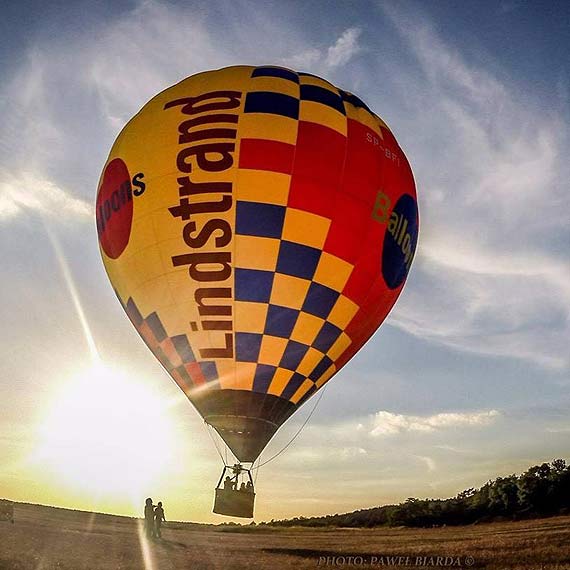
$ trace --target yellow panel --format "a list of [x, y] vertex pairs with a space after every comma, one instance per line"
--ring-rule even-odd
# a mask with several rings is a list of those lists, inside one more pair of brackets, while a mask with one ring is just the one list
[[352, 342], [349, 336], [342, 332], [337, 340], [330, 349], [327, 354], [333, 361], [339, 358], [341, 355]]
[[323, 353], [311, 347], [310, 347], [297, 368], [297, 372], [307, 377], [314, 370], [317, 365], [323, 358]]
[[300, 102], [299, 120], [316, 123], [333, 129], [344, 136], [347, 136], [347, 117], [331, 107], [317, 102], [304, 100]]
[[240, 332], [263, 333], [265, 326], [267, 315], [268, 305], [263, 303], [248, 302], [240, 301], [235, 301], [234, 308], [235, 330]]
[[312, 213], [292, 208], [288, 208], [285, 216], [283, 232], [283, 239], [297, 243], [310, 246], [318, 249], [322, 249], [326, 239], [331, 222], [331, 220]]
[[255, 269], [271, 271], [275, 271], [279, 252], [280, 240], [270, 238], [251, 236], [237, 235], [234, 237], [235, 243], [235, 267], [250, 269]]
[[235, 361], [235, 378], [234, 389], [247, 390], [252, 390], [255, 373], [257, 367], [256, 363], [244, 362]]
[[299, 315], [291, 335], [291, 339], [310, 346], [314, 341], [321, 329], [325, 321], [320, 318], [307, 313], [301, 312]]
[[340, 295], [327, 319], [329, 321], [338, 327], [342, 329], [346, 327], [357, 312], [359, 308], [353, 301], [342, 295]]
[[271, 335], [264, 335], [262, 340], [259, 357], [259, 362], [265, 364], [277, 366], [280, 362], [289, 339], [270, 336]]
[[240, 139], [249, 138], [278, 141], [294, 145], [296, 143], [298, 128], [298, 121], [295, 119], [274, 114], [260, 113], [246, 113], [241, 116], [239, 120]]
[[218, 372], [218, 377], [220, 388], [224, 389], [233, 388], [235, 385], [235, 364], [233, 361], [224, 359], [219, 359], [216, 361], [216, 365]]
[[[137, 300], [137, 306], [142, 315], [147, 315], [161, 307], [175, 304], [179, 300], [172, 296], [167, 280], [162, 275], [157, 278], [153, 279], [147, 281], [133, 291], [132, 297]], [[191, 319], [185, 318], [186, 323]]]
[[275, 77], [258, 76], [253, 78], [250, 83], [250, 91], [266, 91], [280, 93], [292, 96], [298, 99], [300, 92], [300, 88], [298, 84], [286, 79]]
[[301, 385], [290, 399], [291, 402], [295, 404], [301, 399], [314, 384], [311, 380], [306, 379]]
[[342, 291], [353, 270], [354, 266], [344, 260], [326, 252], [322, 252], [317, 269], [313, 280], [319, 283], [329, 287], [338, 292]]
[[307, 280], [287, 275], [276, 273], [274, 277], [273, 286], [271, 294], [270, 303], [273, 304], [295, 309], [300, 309], [303, 304], [311, 282]]
[[251, 201], [256, 202], [280, 205], [287, 205], [290, 182], [290, 175], [287, 174], [245, 169], [238, 170], [237, 187], [234, 193], [237, 200]]
[[293, 371], [281, 368], [278, 368], [275, 373], [267, 393], [280, 396], [293, 374]]
[[319, 388], [325, 383], [333, 376], [336, 371], [336, 367], [333, 363], [318, 380], [315, 384], [316, 384], [317, 388]]
[[134, 255], [135, 263], [135, 270], [141, 282], [144, 282], [159, 277], [165, 273], [164, 265], [159, 247], [155, 245], [141, 250]]

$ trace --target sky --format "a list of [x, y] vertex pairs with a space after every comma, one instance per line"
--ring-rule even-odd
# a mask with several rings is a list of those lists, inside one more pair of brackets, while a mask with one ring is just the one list
[[201, 419], [144, 345], [117, 303], [99, 256], [93, 206], [100, 172], [113, 142], [122, 127], [154, 94], [199, 71], [238, 64], [274, 64], [316, 74], [360, 96], [390, 127], [413, 167], [422, 221], [417, 255], [402, 295], [382, 327], [343, 370], [281, 429], [262, 457], [262, 461], [281, 451], [311, 414], [308, 424], [284, 452], [258, 471], [256, 521], [343, 512], [420, 497], [444, 497], [558, 457], [570, 458], [570, 301], [569, 84], [570, 8], [567, 2], [477, 1], [398, 2], [346, 1], [74, 2], [29, 0], [3, 3], [0, 31], [0, 255], [2, 266], [0, 309], [0, 498], [130, 515], [140, 514], [144, 495], [163, 500], [168, 519], [221, 522], [211, 511], [213, 489], [223, 465]]

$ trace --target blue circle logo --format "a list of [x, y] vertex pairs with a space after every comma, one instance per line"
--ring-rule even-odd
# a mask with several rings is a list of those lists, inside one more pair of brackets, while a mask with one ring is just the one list
[[387, 224], [382, 255], [382, 273], [387, 286], [391, 289], [396, 289], [404, 282], [409, 271], [416, 247], [418, 234], [418, 213], [415, 199], [407, 193], [400, 197], [393, 209]]

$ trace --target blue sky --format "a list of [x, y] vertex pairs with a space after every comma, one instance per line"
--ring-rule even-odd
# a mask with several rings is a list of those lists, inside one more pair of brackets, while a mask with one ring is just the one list
[[[260, 519], [343, 511], [418, 496], [445, 496], [543, 461], [570, 454], [569, 308], [570, 304], [569, 94], [570, 8], [566, 2], [505, 2], [498, 2], [124, 2], [11, 2], [4, 8], [0, 31], [0, 243], [3, 272], [1, 305], [0, 454], [10, 459], [0, 470], [0, 496], [131, 513], [129, 507], [106, 496], [86, 500], [53, 479], [37, 482], [37, 434], [46, 416], [47, 401], [57, 406], [59, 387], [77, 376], [90, 359], [90, 338], [107, 365], [126, 369], [132, 377], [176, 402], [169, 412], [194, 481], [160, 489], [173, 503], [188, 495], [199, 497], [197, 507], [176, 506], [177, 517], [209, 520], [209, 502], [219, 466], [198, 418], [135, 335], [116, 302], [99, 259], [93, 211], [97, 181], [111, 144], [126, 121], [155, 93], [198, 71], [240, 63], [283, 65], [321, 75], [360, 96], [390, 125], [415, 172], [422, 223], [419, 248], [405, 291], [382, 328], [330, 384], [303, 434], [259, 475], [259, 495], [272, 498], [259, 508]], [[278, 435], [267, 455], [280, 450], [313, 407], [312, 399]]]

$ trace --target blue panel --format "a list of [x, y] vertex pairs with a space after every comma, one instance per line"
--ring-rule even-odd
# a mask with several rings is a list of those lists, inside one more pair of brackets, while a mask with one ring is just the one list
[[152, 312], [146, 319], [146, 322], [153, 333], [155, 337], [159, 343], [163, 341], [167, 336], [166, 332], [156, 312]]
[[203, 375], [207, 382], [211, 382], [218, 379], [218, 374], [217, 370], [216, 363], [212, 361], [205, 361], [200, 363], [201, 370]]
[[333, 363], [331, 359], [327, 356], [324, 356], [323, 358], [309, 375], [309, 378], [316, 382], [329, 368]]
[[284, 240], [281, 242], [277, 264], [277, 272], [306, 279], [312, 279], [315, 273], [321, 254], [321, 250]]
[[248, 301], [253, 302], [268, 303], [270, 298], [274, 273], [267, 271], [235, 268], [235, 299], [239, 301]]
[[300, 89], [301, 95], [301, 99], [321, 103], [330, 107], [345, 115], [345, 111], [343, 101], [339, 95], [327, 89], [313, 85], [301, 85]]
[[244, 113], [265, 113], [279, 115], [289, 117], [297, 120], [299, 116], [299, 100], [294, 97], [280, 93], [268, 92], [251, 92], [247, 94]]
[[287, 369], [295, 371], [308, 350], [309, 346], [303, 344], [295, 341], [290, 340], [287, 345], [281, 360], [279, 366]]
[[136, 327], [140, 326], [143, 322], [143, 318], [138, 309], [132, 298], [129, 298], [125, 309], [129, 318]]
[[288, 399], [293, 396], [296, 391], [303, 382], [304, 382], [305, 378], [304, 376], [298, 373], [293, 374], [293, 375], [284, 389], [281, 395], [282, 398]]
[[195, 357], [193, 352], [189, 343], [186, 335], [176, 335], [178, 336], [171, 337], [171, 339], [177, 352], [184, 363], [195, 362]]
[[283, 206], [253, 202], [241, 201], [237, 201], [236, 210], [236, 234], [262, 237], [277, 238], [281, 238], [286, 208]]
[[174, 369], [176, 370], [176, 371], [182, 378], [187, 384], [188, 386], [192, 386], [193, 382], [185, 367], [182, 365]]
[[237, 332], [235, 333], [236, 351], [236, 361], [249, 362], [257, 362], [259, 355], [262, 338], [262, 334]]
[[324, 353], [328, 352], [332, 346], [336, 341], [342, 332], [340, 328], [337, 327], [330, 322], [326, 321], [321, 329], [314, 342], [312, 346], [318, 350]]
[[251, 77], [276, 77], [289, 80], [296, 83], [299, 83], [299, 79], [298, 74], [290, 70], [284, 68], [274, 67], [257, 67], [252, 73]]
[[341, 96], [343, 100], [349, 103], [358, 108], [363, 108], [372, 114], [373, 114], [369, 108], [361, 99], [354, 95], [343, 90], [339, 90]]
[[266, 321], [265, 334], [285, 338], [289, 338], [292, 332], [298, 317], [300, 311], [275, 305], [269, 305], [267, 317]]
[[263, 364], [258, 364], [256, 370], [253, 386], [253, 391], [262, 393], [266, 393], [272, 380], [277, 367]]
[[320, 317], [326, 320], [339, 296], [338, 292], [320, 284], [313, 282], [310, 286], [302, 308], [302, 310], [309, 313]]

